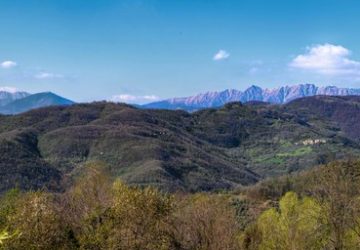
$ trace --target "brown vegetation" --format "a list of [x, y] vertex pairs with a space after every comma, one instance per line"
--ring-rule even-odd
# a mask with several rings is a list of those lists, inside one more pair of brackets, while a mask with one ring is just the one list
[[75, 185], [65, 192], [60, 194], [36, 191], [23, 193], [13, 189], [1, 198], [0, 207], [0, 248], [9, 249], [165, 249], [207, 249], [212, 250], [229, 249], [282, 249], [286, 250], [319, 249], [358, 249], [360, 242], [360, 187], [360, 161], [348, 161], [336, 162], [296, 175], [265, 181], [253, 187], [240, 190], [236, 193], [228, 193], [168, 194], [151, 187], [142, 188], [126, 185], [118, 180], [113, 181], [104, 167], [96, 165], [87, 166], [83, 175], [76, 180]]

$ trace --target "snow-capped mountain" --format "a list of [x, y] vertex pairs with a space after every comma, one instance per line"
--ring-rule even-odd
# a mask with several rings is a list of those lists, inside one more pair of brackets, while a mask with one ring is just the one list
[[0, 87], [0, 106], [3, 106], [8, 104], [16, 100], [21, 99], [30, 95], [29, 93], [22, 91], [17, 91], [16, 89], [8, 87]]
[[29, 110], [43, 107], [54, 106], [64, 106], [74, 104], [74, 102], [50, 92], [47, 92], [32, 94], [22, 91], [18, 91], [17, 89], [9, 87], [0, 87], [0, 114], [16, 114], [24, 112]]
[[342, 96], [351, 95], [360, 95], [360, 89], [348, 88], [339, 88], [335, 86], [318, 87], [313, 84], [298, 84], [300, 85], [284, 86], [278, 88], [270, 89], [267, 88], [263, 89], [257, 86], [252, 86], [243, 91], [236, 90], [232, 89], [219, 92], [208, 92], [193, 96], [180, 98], [174, 98], [147, 104], [141, 107], [148, 108], [171, 109], [182, 109], [191, 111], [203, 108], [215, 107], [219, 107], [227, 103], [237, 101], [243, 102], [258, 101], [266, 102], [276, 104], [281, 104], [286, 103], [298, 98], [317, 95], [330, 95], [334, 96], [338, 95]]

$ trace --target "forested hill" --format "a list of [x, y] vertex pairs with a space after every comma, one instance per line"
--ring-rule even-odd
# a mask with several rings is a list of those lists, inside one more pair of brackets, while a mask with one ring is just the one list
[[128, 105], [108, 103], [76, 104], [71, 106], [42, 108], [13, 116], [0, 116], [0, 191], [2, 192], [16, 186], [25, 189], [47, 188], [51, 190], [60, 190], [71, 183], [72, 177], [78, 175], [89, 162], [96, 162], [108, 167], [113, 176], [119, 176], [129, 184], [152, 185], [171, 191], [179, 190], [192, 191], [227, 189], [253, 184], [266, 176], [277, 176], [307, 168], [336, 159], [354, 157], [360, 154], [359, 140], [360, 136], [359, 124], [360, 118], [360, 97], [332, 97], [316, 96], [296, 100], [285, 105], [270, 105], [263, 103], [252, 103], [244, 105], [240, 103], [230, 103], [219, 109], [206, 109], [191, 114], [184, 111], [156, 110], [138, 109]]

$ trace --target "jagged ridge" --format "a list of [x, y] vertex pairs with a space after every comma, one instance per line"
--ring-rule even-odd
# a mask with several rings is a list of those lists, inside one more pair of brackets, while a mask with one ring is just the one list
[[237, 101], [244, 102], [242, 103], [253, 101], [259, 101], [277, 104], [283, 104], [302, 97], [321, 95], [337, 96], [360, 95], [360, 89], [346, 88], [339, 88], [335, 86], [318, 87], [313, 84], [298, 84], [300, 85], [288, 86], [284, 86], [272, 89], [264, 88], [266, 89], [253, 85], [244, 91], [230, 89], [219, 92], [207, 92], [194, 96], [179, 98], [174, 98], [142, 105], [144, 108], [177, 109], [182, 109], [191, 111], [203, 108], [220, 107], [227, 103]]

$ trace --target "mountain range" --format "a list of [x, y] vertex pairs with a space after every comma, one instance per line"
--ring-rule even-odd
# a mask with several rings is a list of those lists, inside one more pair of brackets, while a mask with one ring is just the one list
[[191, 113], [179, 110], [141, 109], [129, 105], [104, 102], [40, 108], [16, 115], [0, 115], [0, 193], [15, 187], [25, 190], [47, 189], [52, 190], [63, 190], [90, 164], [96, 163], [105, 166], [113, 177], [118, 177], [132, 185], [153, 185], [167, 191], [175, 191], [179, 190], [191, 192], [230, 189], [253, 184], [264, 178], [296, 172], [337, 159], [356, 157], [360, 156], [360, 96], [314, 96], [301, 98], [281, 105], [258, 102], [241, 103], [233, 102], [216, 109], [204, 109]]
[[181, 109], [191, 111], [208, 108], [220, 107], [227, 103], [239, 101], [243, 103], [254, 101], [268, 102], [274, 104], [283, 104], [302, 97], [321, 95], [333, 96], [337, 96], [360, 95], [360, 89], [348, 88], [339, 88], [335, 86], [318, 87], [313, 84], [298, 84], [300, 85], [287, 86], [271, 89], [266, 88], [264, 89], [254, 85], [248, 88], [244, 91], [241, 91], [233, 89], [229, 89], [218, 92], [207, 92], [193, 96], [180, 98], [174, 98], [142, 105], [143, 108], [170, 109]]
[[[286, 86], [270, 89], [264, 89], [254, 85], [243, 91], [232, 89], [216, 92], [207, 92], [193, 96], [187, 97], [168, 99], [143, 105], [135, 105], [136, 107], [148, 109], [166, 109], [173, 110], [180, 109], [192, 112], [198, 110], [206, 108], [217, 108], [231, 102], [240, 102], [244, 103], [251, 102], [264, 102], [274, 104], [284, 104], [296, 99], [309, 96], [323, 95], [328, 96], [356, 96], [360, 95], [360, 89], [350, 88], [339, 88], [335, 86], [318, 87], [313, 84], [298, 84], [300, 85]], [[34, 94], [30, 94], [26, 92], [14, 90], [10, 88], [0, 88], [0, 114], [16, 114], [42, 107], [62, 105], [70, 105], [75, 102], [50, 92], [46, 92]]]
[[16, 114], [42, 107], [62, 105], [70, 105], [75, 103], [72, 101], [57, 95], [51, 92], [47, 92], [32, 94], [26, 92], [18, 91], [12, 91], [7, 89], [1, 90], [0, 88], [0, 114]]
[[14, 89], [4, 87], [6, 88], [0, 88], [0, 106], [3, 106], [8, 104], [16, 100], [21, 99], [30, 95], [29, 93], [21, 91], [18, 91]]

